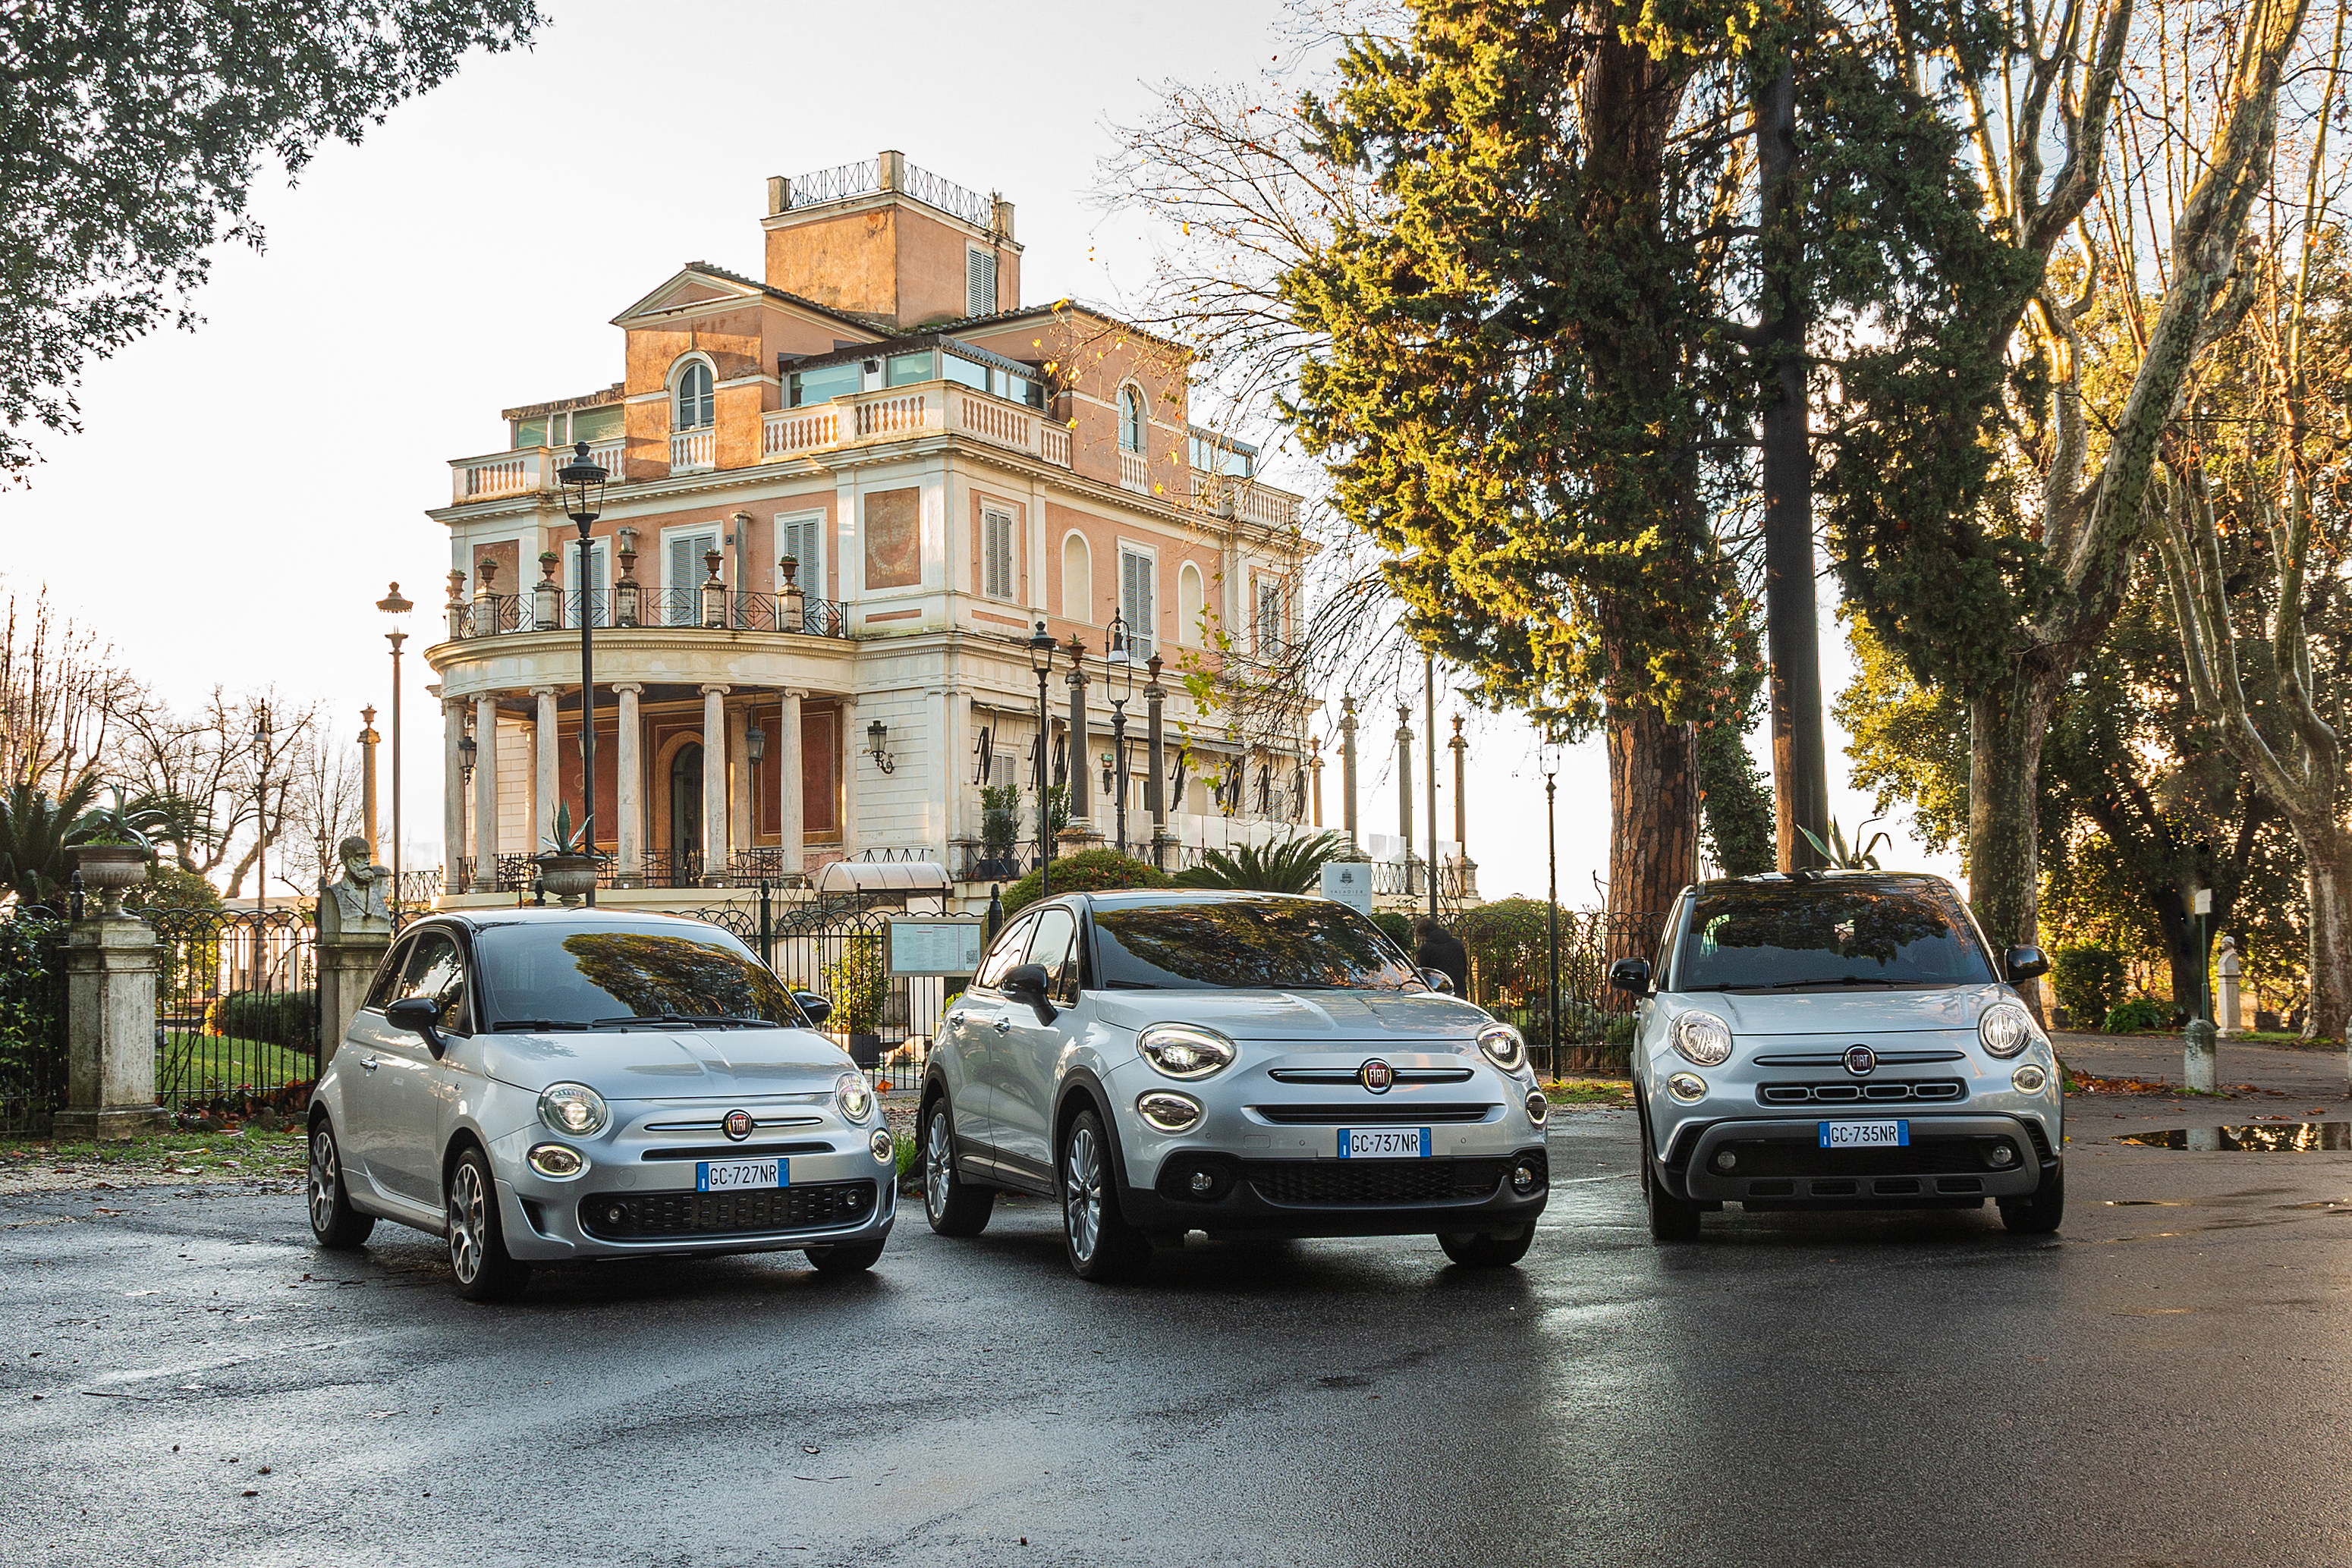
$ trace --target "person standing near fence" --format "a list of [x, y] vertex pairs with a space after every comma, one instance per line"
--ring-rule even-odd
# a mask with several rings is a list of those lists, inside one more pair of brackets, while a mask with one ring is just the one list
[[1466, 998], [1468, 994], [1468, 962], [1466, 950], [1461, 940], [1436, 920], [1427, 915], [1415, 915], [1412, 923], [1415, 938], [1414, 963], [1421, 968], [1440, 970], [1451, 979], [1454, 995]]

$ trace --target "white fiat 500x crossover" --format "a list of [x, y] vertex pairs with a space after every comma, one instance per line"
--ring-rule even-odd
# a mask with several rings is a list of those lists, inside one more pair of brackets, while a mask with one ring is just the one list
[[1549, 1192], [1543, 1124], [1548, 1111], [1517, 1033], [1476, 1007], [1435, 990], [1370, 921], [1338, 902], [1254, 893], [1130, 892], [1066, 895], [1021, 911], [993, 941], [971, 986], [949, 1005], [923, 1090], [920, 1121], [928, 1220], [941, 1234], [970, 1237], [986, 1225], [998, 1190], [1031, 1192], [1060, 1202], [1069, 1264], [1089, 1281], [1129, 1275], [1144, 1264], [1153, 1237], [1434, 1234], [1456, 1264], [1508, 1266], [1526, 1253]]
[[1697, 1237], [1703, 1212], [1737, 1201], [1748, 1209], [1979, 1207], [1991, 1198], [2011, 1231], [2055, 1231], [2063, 1215], [2062, 1075], [2048, 1040], [2013, 987], [2049, 967], [2039, 949], [2018, 946], [1996, 956], [1951, 883], [1927, 874], [1820, 872], [1708, 882], [1685, 890], [1666, 921], [1656, 973], [1642, 959], [1619, 959], [1611, 981], [1639, 995], [1633, 1067], [1644, 1147], [1640, 1175], [1653, 1235], [1663, 1241]]
[[703, 922], [657, 915], [551, 908], [444, 915], [417, 923], [399, 936], [317, 1086], [310, 1111], [309, 1213], [321, 1246], [358, 1248], [381, 1218], [446, 1237], [458, 1291], [478, 1301], [513, 1294], [538, 1265], [589, 1259], [800, 1249], [818, 1270], [865, 1270], [877, 1260], [894, 1219], [895, 1155], [874, 1092], [844, 1051], [814, 1029], [830, 1009], [823, 998], [793, 994], [733, 935]]

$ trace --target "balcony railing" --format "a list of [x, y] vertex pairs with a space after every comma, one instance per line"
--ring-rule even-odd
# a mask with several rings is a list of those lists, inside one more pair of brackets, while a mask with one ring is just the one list
[[1215, 515], [1276, 528], [1296, 529], [1300, 497], [1265, 486], [1251, 480], [1213, 474], [1197, 468], [1192, 473], [1197, 497]]
[[942, 381], [839, 398], [827, 404], [770, 412], [763, 415], [762, 461], [779, 461], [807, 453], [870, 442], [901, 440], [929, 433], [955, 434], [1066, 467], [1069, 463], [1068, 432], [1032, 408], [989, 395], [952, 382]]
[[595, 627], [666, 627], [782, 632], [831, 638], [849, 637], [848, 606], [845, 602], [805, 596], [640, 588], [632, 601], [626, 589], [621, 590], [620, 617], [615, 620], [612, 591], [591, 593], [584, 605], [580, 592], [484, 596], [448, 607], [450, 639], [464, 640], [529, 632], [578, 629], [584, 612]]
[[716, 428], [704, 428], [674, 433], [670, 440], [671, 452], [670, 462], [673, 473], [706, 470], [715, 466]]
[[1118, 454], [1120, 487], [1139, 493], [1150, 494], [1150, 470], [1148, 459], [1143, 454], [1121, 448]]
[[[452, 461], [453, 506], [558, 488], [557, 471], [574, 455], [572, 447], [539, 446]], [[615, 437], [590, 444], [590, 458], [617, 479], [625, 442]]]

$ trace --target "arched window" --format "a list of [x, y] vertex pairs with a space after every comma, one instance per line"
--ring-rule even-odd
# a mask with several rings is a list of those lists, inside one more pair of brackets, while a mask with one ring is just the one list
[[1187, 560], [1181, 567], [1179, 577], [1176, 633], [1181, 643], [1197, 646], [1202, 640], [1202, 621], [1205, 606], [1204, 580], [1197, 565]]
[[1085, 624], [1092, 624], [1091, 549], [1084, 537], [1075, 532], [1066, 535], [1063, 549], [1063, 613], [1066, 618]]
[[1132, 384], [1121, 388], [1119, 409], [1119, 445], [1123, 451], [1141, 453], [1145, 450], [1145, 433], [1146, 425], [1142, 395]]
[[712, 371], [707, 362], [696, 359], [688, 362], [677, 377], [675, 395], [674, 429], [680, 431], [706, 428], [713, 423], [714, 413]]

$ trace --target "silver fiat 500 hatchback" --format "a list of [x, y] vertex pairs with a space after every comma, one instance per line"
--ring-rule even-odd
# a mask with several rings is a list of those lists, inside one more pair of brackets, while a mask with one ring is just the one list
[[1547, 1108], [1517, 1033], [1475, 1006], [1436, 991], [1369, 919], [1334, 901], [1261, 894], [1150, 892], [1066, 895], [1019, 912], [991, 946], [971, 987], [949, 1004], [924, 1086], [920, 1119], [928, 1220], [942, 1235], [973, 1236], [986, 1224], [999, 1189], [1058, 1199], [1070, 1265], [1090, 1281], [1129, 1275], [1146, 1262], [1150, 1241], [1187, 1233], [1298, 1237], [1433, 1233], [1456, 1264], [1508, 1266], [1526, 1253], [1549, 1191], [1543, 1129]]
[[835, 1042], [815, 1030], [829, 1004], [791, 992], [731, 934], [702, 922], [657, 915], [586, 910], [499, 910], [432, 917], [398, 938], [317, 1086], [310, 1110], [309, 1211], [316, 1239], [326, 1248], [357, 1248], [381, 1218], [446, 1237], [458, 1291], [475, 1300], [512, 1294], [537, 1265], [587, 1259], [799, 1249], [820, 1270], [864, 1270], [877, 1260], [894, 1219], [895, 1152], [869, 1082]]
[[1702, 1213], [1736, 1200], [1747, 1209], [1979, 1207], [1992, 1198], [2010, 1230], [2049, 1233], [2060, 1226], [2063, 1207], [2062, 1076], [2048, 1040], [2013, 986], [2048, 969], [2038, 949], [2018, 946], [1996, 957], [1952, 884], [1933, 875], [1825, 872], [1709, 882], [1684, 890], [1665, 925], [1656, 973], [1641, 958], [1617, 961], [1612, 983], [1640, 995], [1633, 1063], [1644, 1148], [1640, 1176], [1653, 1236], [1663, 1240], [1696, 1238]]

